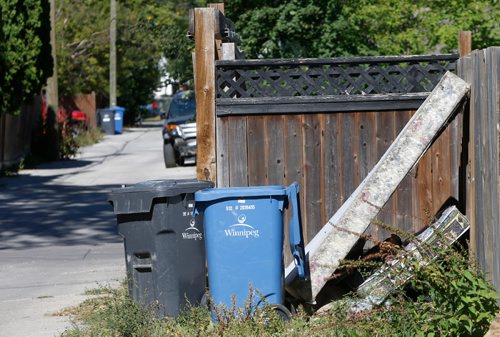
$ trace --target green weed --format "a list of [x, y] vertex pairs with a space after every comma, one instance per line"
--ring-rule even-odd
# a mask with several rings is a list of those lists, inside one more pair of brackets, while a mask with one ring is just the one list
[[98, 128], [93, 128], [83, 129], [84, 128], [80, 129], [79, 130], [76, 134], [75, 140], [78, 147], [80, 147], [89, 146], [97, 143], [103, 139], [104, 135], [102, 131]]
[[310, 315], [300, 308], [289, 323], [281, 320], [271, 306], [255, 307], [251, 292], [243, 308], [237, 308], [234, 299], [230, 307], [208, 303], [214, 313], [215, 321], [208, 307], [190, 306], [176, 318], [157, 319], [154, 308], [143, 308], [129, 299], [125, 284], [118, 289], [105, 288], [90, 292], [101, 296], [87, 300], [71, 312], [75, 318], [75, 326], [64, 333], [63, 337], [110, 336], [137, 336], [142, 337], [183, 336], [313, 336], [356, 337], [389, 336], [404, 337], [417, 336], [421, 337], [444, 336], [483, 336], [499, 309], [497, 302], [499, 298], [487, 280], [467, 254], [467, 250], [460, 248], [439, 249], [438, 256], [424, 267], [413, 259], [405, 261], [413, 273], [413, 277], [405, 289], [398, 290], [380, 306], [365, 311], [353, 311], [351, 305], [358, 299], [354, 293], [332, 303], [330, 309]]

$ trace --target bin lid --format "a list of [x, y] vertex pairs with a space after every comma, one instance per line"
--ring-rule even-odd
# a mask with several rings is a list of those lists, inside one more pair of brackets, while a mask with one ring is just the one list
[[211, 201], [226, 198], [236, 198], [257, 197], [276, 196], [287, 195], [287, 188], [284, 186], [252, 186], [250, 187], [240, 187], [218, 188], [209, 188], [199, 191], [195, 193], [195, 201], [200, 202]]
[[124, 107], [118, 106], [111, 106], [106, 109], [108, 109], [112, 111], [116, 111], [123, 112], [126, 110]]
[[108, 197], [108, 201], [113, 205], [115, 214], [122, 214], [145, 213], [150, 212], [154, 199], [158, 198], [175, 196], [187, 193], [193, 193], [201, 189], [213, 187], [213, 183], [209, 181], [190, 179], [185, 180], [153, 180], [141, 182], [133, 185], [112, 190]]

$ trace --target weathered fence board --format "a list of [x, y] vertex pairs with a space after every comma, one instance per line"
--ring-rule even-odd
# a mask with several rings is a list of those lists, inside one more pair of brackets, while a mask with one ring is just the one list
[[268, 163], [267, 182], [268, 185], [278, 185], [282, 183], [285, 175], [284, 148], [283, 137], [281, 133], [276, 131], [282, 130], [284, 121], [282, 116], [269, 116], [266, 121], [266, 132], [265, 130], [266, 138], [263, 146], [268, 147], [268, 152], [267, 165]]
[[218, 135], [216, 145], [216, 150], [217, 160], [218, 164], [216, 170], [217, 178], [217, 182], [219, 186], [229, 186], [230, 177], [229, 170], [229, 144], [228, 122], [227, 118], [218, 118], [216, 125], [216, 134]]
[[250, 116], [247, 120], [247, 142], [252, 145], [248, 147], [248, 184], [251, 186], [255, 186], [263, 183], [267, 185], [268, 157], [268, 150], [269, 146], [266, 146], [266, 139], [269, 138], [265, 133], [265, 124], [263, 120], [261, 120], [260, 116]]
[[[377, 136], [376, 139], [376, 159], [372, 166], [374, 166], [387, 150], [392, 143], [396, 136], [402, 129], [402, 127], [396, 130], [395, 123], [396, 115], [404, 112], [390, 111], [382, 111], [378, 113], [379, 117], [376, 123]], [[394, 226], [398, 225], [394, 222], [395, 206], [398, 195], [394, 195], [389, 199], [384, 208], [380, 213], [378, 220], [387, 225]], [[387, 231], [379, 227], [376, 230], [380, 238], [386, 235]], [[347, 196], [348, 198], [354, 189]], [[364, 179], [366, 176], [363, 176]]]
[[323, 139], [323, 152], [325, 176], [330, 172], [329, 179], [324, 179], [324, 194], [325, 196], [323, 201], [325, 212], [325, 214], [333, 214], [334, 209], [338, 209], [340, 206], [341, 194], [340, 181], [341, 183], [340, 174], [341, 170], [337, 159], [339, 151], [340, 137], [341, 128], [339, 127], [338, 120], [339, 114], [325, 114], [325, 136]]
[[[417, 222], [412, 219], [412, 201], [413, 203], [412, 191], [415, 184], [414, 173], [416, 169], [415, 167], [403, 180], [398, 187], [397, 199], [395, 205], [395, 213], [394, 224], [400, 229], [410, 233], [415, 231], [413, 224]], [[412, 114], [405, 112], [395, 114], [395, 130], [402, 130], [411, 118]]]
[[305, 236], [306, 240], [312, 239], [316, 233], [315, 224], [322, 222], [322, 215], [324, 212], [322, 205], [323, 196], [322, 193], [322, 175], [324, 171], [322, 167], [323, 162], [321, 154], [321, 138], [324, 131], [321, 128], [322, 115], [305, 115], [303, 118], [303, 154], [304, 182], [302, 186], [302, 192], [304, 199], [303, 207], [312, 211], [310, 216], [306, 217], [304, 225], [306, 226]]
[[20, 115], [3, 114], [0, 118], [0, 168], [7, 167], [18, 164], [30, 151], [32, 133], [40, 116], [41, 110], [41, 97], [35, 97], [30, 104], [22, 105]]
[[229, 180], [230, 186], [248, 186], [248, 161], [247, 157], [248, 153], [247, 132], [247, 118], [244, 117], [239, 120], [232, 123], [228, 129], [228, 139], [229, 175]]
[[417, 109], [427, 96], [427, 93], [412, 93], [408, 94], [392, 94], [354, 95], [301, 96], [291, 97], [269, 97], [247, 98], [217, 98], [217, 116], [263, 114], [303, 113], [319, 113], [327, 111], [332, 112], [346, 112], [375, 111], [391, 109], [396, 110], [400, 110]]
[[468, 120], [469, 143], [469, 166], [467, 186], [467, 215], [471, 223], [471, 246], [481, 266], [496, 288], [500, 293], [500, 265], [499, 261], [500, 251], [500, 208], [499, 149], [499, 130], [500, 67], [500, 48], [493, 47], [483, 50], [476, 51], [459, 60], [458, 69], [458, 74], [471, 83], [472, 89]]

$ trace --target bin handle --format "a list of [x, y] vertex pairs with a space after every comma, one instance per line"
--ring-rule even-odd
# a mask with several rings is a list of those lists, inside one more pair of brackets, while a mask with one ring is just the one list
[[287, 189], [287, 195], [289, 203], [291, 202], [293, 210], [292, 216], [289, 223], [289, 240], [291, 252], [296, 265], [299, 278], [306, 279], [309, 277], [309, 270], [306, 264], [303, 236], [302, 233], [302, 227], [299, 197], [299, 185], [297, 182], [293, 182]]

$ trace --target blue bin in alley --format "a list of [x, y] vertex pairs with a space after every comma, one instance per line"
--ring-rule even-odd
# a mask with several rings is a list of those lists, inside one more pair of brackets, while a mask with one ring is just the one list
[[254, 291], [251, 304], [252, 308], [265, 303], [273, 305], [283, 314], [284, 304], [283, 218], [284, 210], [291, 203], [293, 212], [289, 225], [290, 246], [298, 268], [299, 277], [306, 278], [308, 273], [304, 259], [304, 246], [302, 236], [299, 200], [299, 187], [296, 182], [288, 187], [274, 186], [232, 188], [210, 188], [195, 192], [195, 204], [196, 212], [203, 212], [208, 273], [209, 293], [214, 305], [224, 305], [229, 309], [232, 305], [232, 298], [235, 297], [237, 308], [243, 308], [250, 297], [250, 290]]
[[123, 131], [124, 117], [125, 108], [117, 106], [114, 106], [110, 108], [114, 113], [114, 126], [115, 134], [122, 134]]

